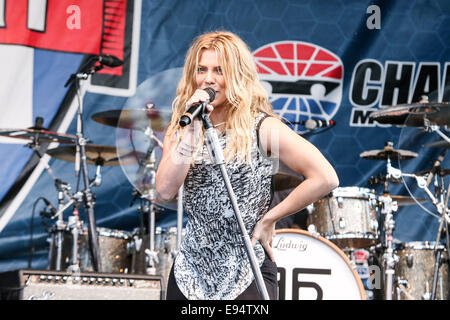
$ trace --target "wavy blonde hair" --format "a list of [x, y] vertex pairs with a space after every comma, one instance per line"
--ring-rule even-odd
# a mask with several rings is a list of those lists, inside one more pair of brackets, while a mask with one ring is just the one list
[[225, 125], [225, 129], [227, 133], [227, 145], [224, 152], [227, 163], [235, 156], [240, 160], [250, 161], [250, 156], [252, 133], [256, 117], [260, 111], [279, 118], [274, 112], [266, 91], [261, 84], [258, 77], [256, 65], [252, 55], [248, 47], [240, 37], [228, 31], [215, 31], [198, 36], [193, 42], [186, 55], [182, 76], [177, 88], [176, 95], [172, 105], [173, 112], [171, 122], [166, 133], [170, 135], [180, 129], [182, 134], [182, 130], [178, 123], [180, 117], [184, 114], [186, 103], [194, 93], [197, 88], [196, 81], [196, 74], [200, 57], [203, 50], [215, 50], [220, 64], [226, 85], [226, 95], [228, 106], [227, 119]]

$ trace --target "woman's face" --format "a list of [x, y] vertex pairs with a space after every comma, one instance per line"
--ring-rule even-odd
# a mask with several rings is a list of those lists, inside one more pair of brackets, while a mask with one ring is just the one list
[[217, 55], [214, 49], [204, 50], [200, 53], [200, 57], [196, 77], [196, 83], [198, 89], [204, 89], [208, 87], [213, 88], [216, 92], [215, 99], [211, 104], [215, 107], [223, 105], [227, 101], [225, 93], [226, 85], [221, 66], [220, 66]]

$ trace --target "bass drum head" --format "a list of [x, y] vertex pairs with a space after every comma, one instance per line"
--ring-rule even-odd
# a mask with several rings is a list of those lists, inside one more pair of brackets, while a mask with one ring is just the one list
[[307, 231], [296, 229], [278, 229], [273, 240], [273, 251], [278, 268], [279, 290], [279, 300], [366, 300], [364, 286], [357, 272], [352, 266], [347, 256], [335, 244], [320, 236], [314, 236]]

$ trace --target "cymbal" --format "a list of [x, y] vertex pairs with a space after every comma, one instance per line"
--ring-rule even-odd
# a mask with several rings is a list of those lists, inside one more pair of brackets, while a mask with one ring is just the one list
[[280, 172], [279, 172], [274, 175], [274, 191], [280, 191], [296, 187], [303, 181], [303, 179], [299, 177], [293, 176], [289, 174]]
[[[121, 164], [127, 164], [127, 158], [131, 159], [130, 160], [130, 164], [135, 163], [132, 160], [139, 156], [142, 159], [145, 155], [141, 152], [129, 150], [124, 150], [120, 149], [120, 152], [125, 156], [121, 156], [122, 163], [119, 162], [118, 154], [117, 151], [118, 151], [116, 147], [99, 145], [91, 144], [85, 145], [86, 152], [87, 164], [91, 165], [112, 166], [117, 166]], [[46, 153], [55, 158], [66, 161], [71, 162], [75, 162], [76, 156], [76, 145], [67, 145], [47, 150]]]
[[139, 109], [111, 110], [97, 113], [92, 116], [92, 119], [97, 122], [105, 125], [127, 129], [134, 129], [144, 131], [150, 126], [153, 131], [164, 131], [167, 127], [171, 118], [171, 112], [148, 108], [142, 108]]
[[26, 129], [0, 129], [0, 136], [3, 136], [12, 138], [28, 140], [36, 142], [51, 143], [51, 142], [64, 143], [69, 143], [71, 144], [76, 142], [76, 136], [73, 135], [60, 133], [49, 131], [45, 129], [28, 128]]
[[400, 125], [418, 127], [424, 127], [424, 119], [428, 119], [430, 123], [441, 126], [450, 125], [450, 105], [448, 102], [442, 103], [426, 102], [424, 103], [404, 104], [385, 108], [374, 112], [370, 114], [370, 118], [380, 123], [385, 124]]
[[445, 140], [440, 140], [442, 141], [438, 141], [430, 143], [424, 145], [424, 147], [439, 148], [445, 148], [450, 149], [450, 142], [448, 142]]
[[[450, 169], [447, 169], [441, 168], [437, 173], [438, 176], [442, 176], [449, 175], [450, 173]], [[420, 171], [416, 173], [414, 174], [420, 176], [430, 173], [432, 169], [428, 169]]]
[[359, 157], [370, 160], [381, 160], [394, 159], [405, 160], [415, 158], [419, 155], [414, 152], [406, 150], [398, 149], [394, 149], [392, 146], [388, 145], [383, 149], [379, 149], [362, 152]]

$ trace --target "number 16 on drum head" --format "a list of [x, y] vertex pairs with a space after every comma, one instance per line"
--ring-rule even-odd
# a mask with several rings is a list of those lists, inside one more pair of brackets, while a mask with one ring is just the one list
[[335, 245], [321, 236], [314, 236], [306, 231], [294, 229], [278, 229], [273, 241], [273, 248], [279, 274], [279, 300], [365, 300], [366, 296], [363, 284], [358, 274], [351, 265], [349, 260], [344, 253]]

